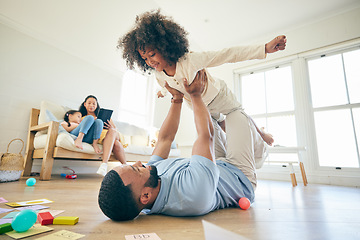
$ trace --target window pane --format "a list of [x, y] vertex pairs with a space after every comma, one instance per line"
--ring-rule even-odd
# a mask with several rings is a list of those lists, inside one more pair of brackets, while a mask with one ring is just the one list
[[147, 77], [130, 70], [124, 74], [121, 95], [121, 108], [129, 111], [136, 112], [140, 114], [146, 114], [147, 110], [146, 109], [147, 91], [148, 81]]
[[348, 90], [350, 99], [350, 103], [359, 103], [360, 101], [360, 50], [358, 50], [349, 52], [343, 54], [345, 67], [346, 77], [347, 82], [348, 86]]
[[267, 132], [271, 133], [274, 137], [274, 141], [273, 145], [290, 146], [297, 146], [296, 133], [295, 119], [294, 115], [288, 115], [290, 116], [270, 117], [267, 120], [268, 124], [268, 128]]
[[266, 86], [266, 94], [267, 112], [269, 113], [285, 111], [290, 111], [294, 110], [294, 103], [292, 81], [292, 75], [290, 66], [288, 67], [279, 68], [265, 72]]
[[255, 114], [266, 113], [265, 89], [264, 82], [264, 73], [255, 73], [257, 74], [252, 74], [245, 76], [242, 77], [242, 105], [245, 110], [246, 113], [250, 115]]
[[338, 110], [319, 112], [314, 113], [315, 118], [316, 134], [320, 166], [347, 167], [359, 167], [357, 154], [354, 137], [353, 126], [349, 109], [341, 109], [343, 110]]
[[147, 119], [146, 117], [135, 113], [124, 111], [122, 111], [119, 117], [119, 121], [124, 122], [126, 122], [132, 125], [138, 126], [141, 127], [146, 127], [147, 123]]
[[345, 84], [344, 75], [343, 70], [342, 59], [340, 54], [331, 56], [309, 61], [308, 64], [312, 98], [313, 107], [318, 107], [348, 104]]
[[[357, 138], [357, 141], [358, 151], [360, 151], [360, 112], [360, 108], [356, 108], [354, 109], [353, 110], [353, 116], [355, 125], [355, 129]], [[360, 152], [358, 154], [360, 155]]]

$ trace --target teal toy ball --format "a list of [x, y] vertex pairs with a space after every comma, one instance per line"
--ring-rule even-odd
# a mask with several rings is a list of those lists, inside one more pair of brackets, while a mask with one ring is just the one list
[[27, 186], [31, 186], [35, 185], [36, 181], [36, 179], [34, 178], [29, 178], [29, 180], [28, 178], [26, 182]]
[[37, 215], [35, 211], [29, 209], [25, 209], [20, 212], [14, 217], [12, 221], [11, 226], [16, 232], [24, 232], [31, 228], [35, 223], [37, 219]]

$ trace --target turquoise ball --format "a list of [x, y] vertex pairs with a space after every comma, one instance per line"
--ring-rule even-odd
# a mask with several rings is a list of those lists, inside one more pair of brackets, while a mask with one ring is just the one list
[[35, 211], [28, 209], [27, 209], [18, 213], [13, 219], [11, 225], [14, 230], [18, 232], [24, 232], [31, 228], [35, 223], [37, 219], [37, 215]]
[[31, 186], [35, 185], [36, 181], [36, 179], [34, 178], [29, 178], [29, 180], [28, 178], [26, 182], [27, 186]]

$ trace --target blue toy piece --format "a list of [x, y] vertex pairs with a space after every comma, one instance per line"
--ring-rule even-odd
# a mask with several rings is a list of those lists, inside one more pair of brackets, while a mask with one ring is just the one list
[[29, 178], [29, 180], [28, 178], [26, 182], [27, 186], [31, 186], [35, 185], [36, 181], [36, 179], [34, 178]]
[[28, 209], [24, 209], [26, 210], [23, 210], [14, 217], [12, 221], [11, 226], [15, 231], [20, 232], [24, 232], [31, 228], [35, 223], [37, 219], [37, 215], [35, 211]]

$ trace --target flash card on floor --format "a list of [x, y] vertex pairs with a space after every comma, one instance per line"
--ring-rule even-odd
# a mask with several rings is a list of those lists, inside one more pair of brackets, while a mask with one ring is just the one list
[[49, 227], [39, 225], [35, 225], [28, 230], [24, 232], [17, 232], [14, 230], [10, 232], [6, 233], [5, 234], [13, 238], [18, 239], [24, 238], [35, 235], [46, 232], [51, 231], [54, 229]]
[[25, 206], [41, 204], [51, 203], [54, 202], [48, 199], [37, 199], [39, 200], [34, 200], [19, 202], [6, 203], [6, 205], [10, 206], [11, 207], [21, 207]]
[[76, 240], [81, 238], [85, 236], [85, 235], [80, 234], [65, 230], [61, 230], [61, 231], [56, 232], [49, 235], [42, 237], [36, 239], [39, 240], [64, 240], [62, 239], [71, 240]]
[[0, 203], [4, 203], [9, 202], [7, 200], [2, 197], [0, 197]]
[[125, 239], [128, 240], [140, 239], [153, 240], [161, 240], [156, 233], [146, 233], [144, 234], [129, 235], [125, 235]]
[[15, 209], [10, 209], [0, 208], [0, 214], [3, 213], [10, 212], [14, 210]]
[[15, 209], [21, 211], [26, 209], [37, 210], [45, 209], [49, 208], [48, 206], [34, 205], [30, 205], [32, 206], [20, 207]]

